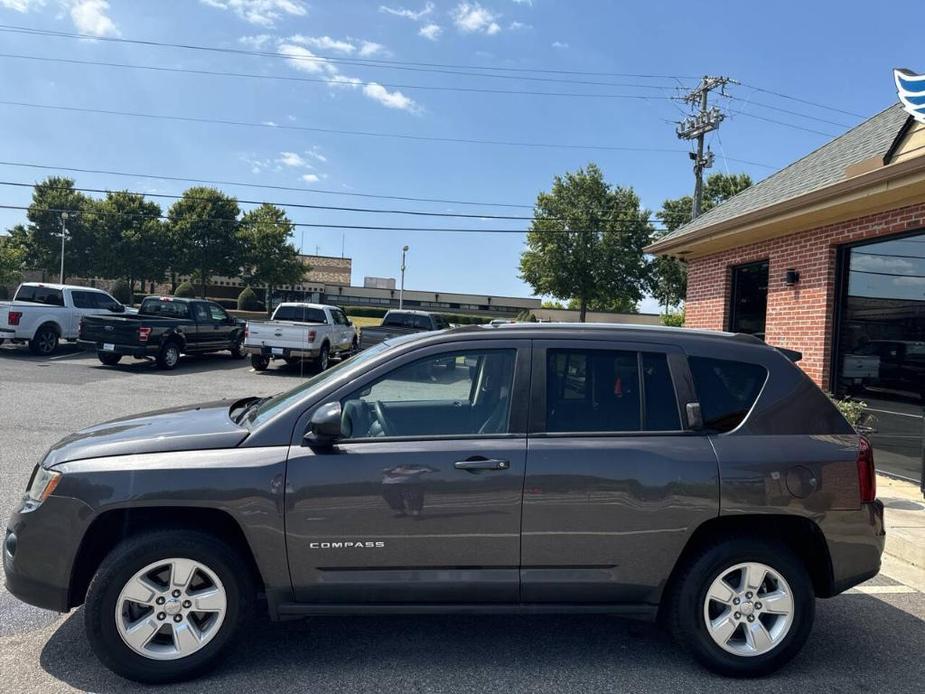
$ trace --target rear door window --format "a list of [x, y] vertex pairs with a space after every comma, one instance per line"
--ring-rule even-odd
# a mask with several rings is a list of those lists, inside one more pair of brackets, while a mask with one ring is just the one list
[[56, 306], [64, 306], [63, 294], [61, 290], [47, 287], [37, 286], [21, 286], [13, 300], [30, 302]]
[[688, 360], [703, 418], [705, 428], [719, 432], [728, 432], [738, 427], [747, 415], [762, 389], [767, 376], [767, 370], [760, 365], [734, 361], [691, 356]]

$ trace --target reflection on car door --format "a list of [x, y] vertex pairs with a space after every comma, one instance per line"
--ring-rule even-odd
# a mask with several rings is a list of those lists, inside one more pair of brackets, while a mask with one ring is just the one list
[[301, 441], [311, 410], [306, 411], [296, 428], [287, 471], [286, 522], [290, 569], [297, 600], [309, 602], [515, 602], [518, 598], [522, 490], [526, 450], [526, 404], [530, 355], [529, 340], [497, 340], [485, 348], [438, 346], [418, 349], [376, 369], [323, 400], [342, 402], [345, 437], [332, 449], [311, 449]]
[[565, 340], [534, 343], [530, 434], [524, 496], [521, 586], [523, 602], [579, 602], [640, 603], [650, 601], [668, 575], [692, 528], [718, 513], [718, 467], [708, 438], [686, 430], [675, 388], [690, 382], [685, 361], [679, 350], [668, 345]]

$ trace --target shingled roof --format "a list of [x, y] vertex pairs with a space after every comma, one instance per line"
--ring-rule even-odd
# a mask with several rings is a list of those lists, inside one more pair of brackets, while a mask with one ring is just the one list
[[900, 104], [895, 104], [837, 138], [703, 214], [696, 219], [659, 239], [656, 245], [679, 240], [688, 235], [740, 216], [837, 183], [848, 178], [848, 167], [878, 157], [885, 156], [908, 118]]

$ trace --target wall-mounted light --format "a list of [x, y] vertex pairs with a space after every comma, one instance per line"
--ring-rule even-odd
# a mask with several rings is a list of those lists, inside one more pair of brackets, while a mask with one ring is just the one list
[[797, 284], [800, 280], [800, 274], [798, 270], [792, 269], [786, 269], [785, 280], [786, 285], [791, 286]]

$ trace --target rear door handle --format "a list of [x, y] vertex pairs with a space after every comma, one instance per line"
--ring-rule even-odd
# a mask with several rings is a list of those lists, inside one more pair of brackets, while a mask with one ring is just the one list
[[474, 471], [491, 470], [507, 470], [510, 466], [509, 460], [490, 459], [479, 456], [475, 456], [465, 460], [455, 462], [454, 467], [460, 470]]

